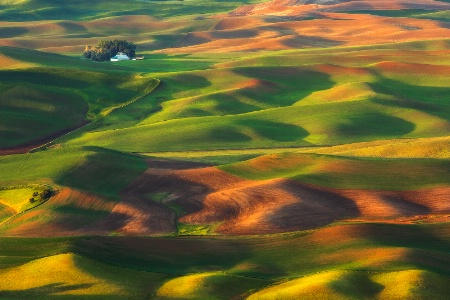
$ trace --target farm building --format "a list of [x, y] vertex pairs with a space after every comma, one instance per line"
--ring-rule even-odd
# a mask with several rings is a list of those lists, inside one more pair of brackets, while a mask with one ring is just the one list
[[130, 60], [130, 58], [125, 54], [121, 52], [119, 52], [119, 53], [110, 59], [110, 61], [117, 61]]

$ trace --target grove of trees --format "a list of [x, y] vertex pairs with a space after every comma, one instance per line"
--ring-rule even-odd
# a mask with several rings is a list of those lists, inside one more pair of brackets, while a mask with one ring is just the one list
[[34, 202], [38, 201], [42, 202], [47, 200], [51, 197], [53, 193], [51, 189], [47, 188], [40, 192], [34, 192], [29, 200], [30, 203], [34, 203]]
[[111, 57], [115, 56], [118, 52], [122, 52], [130, 57], [135, 57], [135, 52], [136, 46], [131, 42], [124, 40], [116, 40], [110, 41], [100, 40], [97, 46], [93, 47], [89, 45], [85, 47], [83, 54], [85, 58], [91, 59], [95, 61], [109, 61]]

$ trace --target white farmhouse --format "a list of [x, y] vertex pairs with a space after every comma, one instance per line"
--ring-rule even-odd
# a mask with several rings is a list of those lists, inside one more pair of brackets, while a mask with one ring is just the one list
[[130, 60], [130, 58], [125, 54], [121, 52], [119, 52], [113, 57], [111, 57], [110, 61], [117, 61]]

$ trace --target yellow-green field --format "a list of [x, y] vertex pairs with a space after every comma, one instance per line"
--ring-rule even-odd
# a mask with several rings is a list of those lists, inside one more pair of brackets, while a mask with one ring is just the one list
[[[387, 1], [264, 1], [260, 0], [106, 1], [0, 0], [0, 299], [436, 299], [450, 299], [450, 4], [449, 0]], [[82, 57], [84, 46], [115, 39], [133, 42], [144, 59], [116, 62], [95, 62]]]
[[26, 298], [30, 297], [42, 299], [105, 297], [116, 299], [130, 298], [173, 299], [247, 299], [315, 299], [319, 298], [332, 299], [445, 299], [449, 292], [448, 262], [449, 238], [448, 224], [414, 225], [360, 224], [346, 224], [305, 232], [270, 236], [198, 238], [102, 237], [42, 238], [1, 238], [0, 254], [11, 259], [0, 261], [1, 271], [0, 295], [6, 299]]

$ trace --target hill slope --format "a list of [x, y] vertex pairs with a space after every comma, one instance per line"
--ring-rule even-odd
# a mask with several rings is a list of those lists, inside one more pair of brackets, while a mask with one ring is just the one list
[[[1, 299], [105, 299], [191, 299], [295, 299], [312, 297], [338, 299], [449, 299], [450, 268], [450, 151], [450, 34], [448, 1], [288, 0], [92, 1], [0, 0], [0, 279]], [[145, 60], [97, 63], [81, 58], [84, 46], [115, 38], [134, 42]], [[39, 198], [47, 189], [49, 198]]]

